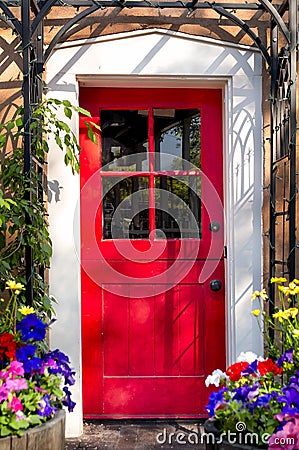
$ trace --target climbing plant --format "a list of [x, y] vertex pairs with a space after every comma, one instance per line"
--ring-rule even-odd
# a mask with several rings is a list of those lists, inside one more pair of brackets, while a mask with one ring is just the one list
[[[30, 124], [31, 139], [34, 158], [31, 162], [30, 173], [24, 173], [22, 140], [24, 133], [23, 107], [19, 107], [14, 118], [0, 125], [0, 149], [2, 156], [0, 183], [0, 291], [5, 292], [5, 283], [12, 277], [26, 285], [25, 270], [25, 248], [29, 246], [33, 249], [33, 260], [34, 268], [32, 274], [34, 292], [33, 305], [41, 315], [52, 316], [54, 298], [48, 295], [47, 285], [40, 273], [40, 267], [49, 267], [52, 253], [52, 245], [48, 229], [46, 196], [44, 183], [36, 166], [45, 162], [49, 151], [48, 136], [53, 135], [59, 149], [64, 152], [64, 162], [74, 173], [79, 171], [79, 161], [80, 147], [76, 136], [71, 129], [68, 122], [75, 112], [90, 118], [90, 113], [84, 109], [73, 105], [67, 100], [47, 99], [32, 108]], [[85, 121], [90, 139], [96, 143], [96, 132], [100, 129], [96, 123]], [[27, 303], [23, 291], [18, 298], [21, 305]], [[57, 112], [61, 107], [64, 112], [65, 120], [61, 120]]]

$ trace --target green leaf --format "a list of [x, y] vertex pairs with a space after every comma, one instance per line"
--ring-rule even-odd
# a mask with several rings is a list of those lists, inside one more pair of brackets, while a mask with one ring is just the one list
[[91, 121], [88, 123], [93, 124], [91, 125], [97, 129], [97, 130], [101, 131], [101, 127], [97, 124]]
[[64, 122], [60, 120], [58, 120], [57, 119], [56, 124], [58, 128], [67, 132], [70, 132], [71, 131], [69, 126]]
[[18, 117], [16, 120], [16, 122], [15, 122], [17, 127], [20, 128], [24, 127], [23, 126], [23, 119], [22, 117]]
[[0, 436], [3, 437], [7, 436], [12, 433], [10, 432], [12, 431], [8, 430], [10, 429], [4, 426], [1, 426], [0, 429]]
[[8, 264], [10, 263], [6, 261], [2, 259], [1, 261], [0, 259], [0, 266], [2, 265], [4, 267], [8, 270], [12, 269], [11, 268], [10, 264]]
[[90, 127], [88, 130], [88, 136], [91, 141], [95, 144], [97, 143], [97, 140], [95, 134]]
[[72, 106], [70, 101], [68, 100], [64, 100], [62, 101], [62, 105], [63, 105], [67, 107], [71, 107]]
[[55, 133], [55, 140], [58, 146], [62, 149], [63, 145], [62, 147], [62, 143], [61, 138], [60, 138], [58, 133]]
[[76, 110], [80, 113], [88, 117], [91, 117], [91, 113], [87, 110], [81, 107], [77, 107]]
[[42, 423], [42, 418], [38, 415], [31, 415], [29, 418], [31, 424], [33, 424], [38, 425]]
[[10, 131], [14, 128], [15, 125], [13, 121], [11, 121], [7, 123], [6, 126], [7, 130]]
[[0, 147], [3, 147], [5, 144], [7, 140], [7, 136], [5, 135], [0, 135]]
[[69, 107], [65, 107], [64, 110], [64, 112], [65, 116], [69, 118], [70, 120], [72, 116], [72, 111]]

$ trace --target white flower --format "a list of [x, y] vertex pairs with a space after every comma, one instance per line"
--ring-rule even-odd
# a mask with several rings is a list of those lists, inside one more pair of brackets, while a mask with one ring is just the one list
[[220, 381], [229, 378], [224, 372], [219, 369], [217, 369], [213, 371], [211, 375], [210, 375], [206, 378], [205, 383], [206, 387], [207, 387], [211, 384], [216, 385], [214, 386], [219, 387]]
[[241, 352], [237, 359], [237, 362], [246, 362], [251, 363], [256, 360], [260, 361], [264, 361], [264, 358], [260, 356], [258, 357], [256, 354], [251, 351], [246, 351], [248, 352]]

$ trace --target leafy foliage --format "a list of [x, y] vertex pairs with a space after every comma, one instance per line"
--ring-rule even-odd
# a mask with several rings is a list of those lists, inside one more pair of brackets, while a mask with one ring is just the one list
[[[45, 188], [41, 174], [37, 168], [45, 162], [49, 148], [47, 137], [52, 134], [60, 150], [64, 152], [64, 163], [70, 167], [73, 173], [79, 172], [79, 161], [80, 147], [76, 136], [71, 129], [68, 123], [60, 119], [57, 113], [62, 107], [67, 120], [72, 119], [74, 112], [90, 118], [90, 113], [84, 109], [73, 105], [67, 100], [48, 99], [42, 102], [32, 109], [30, 127], [32, 147], [34, 156], [31, 161], [30, 174], [25, 174], [23, 168], [23, 154], [22, 141], [24, 133], [23, 107], [19, 107], [15, 117], [7, 122], [0, 125], [0, 150], [4, 155], [1, 169], [0, 210], [0, 291], [4, 291], [5, 283], [12, 275], [26, 285], [25, 272], [25, 247], [31, 247], [33, 251], [33, 257], [34, 269], [32, 275], [34, 290], [34, 308], [49, 317], [53, 314], [53, 297], [49, 297], [47, 293], [47, 286], [40, 274], [40, 268], [49, 267], [52, 250], [52, 245], [48, 230]], [[96, 143], [96, 135], [94, 130], [99, 130], [99, 126], [92, 122], [85, 122], [88, 129], [88, 137]], [[20, 297], [21, 303], [25, 304], [25, 298], [23, 292]], [[6, 151], [10, 140], [13, 151]]]

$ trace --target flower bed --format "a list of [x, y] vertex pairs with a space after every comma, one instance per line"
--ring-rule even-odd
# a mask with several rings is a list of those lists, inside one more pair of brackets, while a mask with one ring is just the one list
[[[4, 438], [8, 436], [22, 436], [27, 429], [38, 427], [48, 420], [52, 419], [65, 405], [71, 412], [75, 405], [71, 398], [71, 394], [68, 387], [75, 383], [74, 372], [70, 365], [69, 358], [62, 352], [57, 349], [53, 351], [47, 350], [46, 333], [48, 325], [37, 316], [31, 307], [23, 306], [17, 309], [17, 296], [23, 288], [22, 284], [10, 280], [6, 286], [11, 292], [11, 297], [1, 317], [0, 324], [0, 437]], [[44, 450], [45, 447], [38, 447]]]
[[211, 393], [207, 407], [209, 416], [215, 420], [215, 424], [229, 444], [242, 444], [250, 442], [251, 445], [273, 449], [285, 449], [292, 450], [299, 449], [299, 348], [298, 344], [299, 332], [298, 310], [296, 306], [299, 292], [299, 281], [295, 280], [285, 287], [285, 278], [276, 278], [271, 281], [277, 284], [280, 300], [280, 306], [271, 317], [265, 312], [269, 300], [265, 290], [253, 294], [252, 299], [259, 302], [259, 308], [252, 310], [253, 315], [257, 318], [262, 332], [264, 324], [268, 357], [259, 357], [251, 352], [242, 353], [234, 364], [228, 367], [225, 372], [217, 369], [206, 378], [206, 385], [214, 384], [219, 390]]

